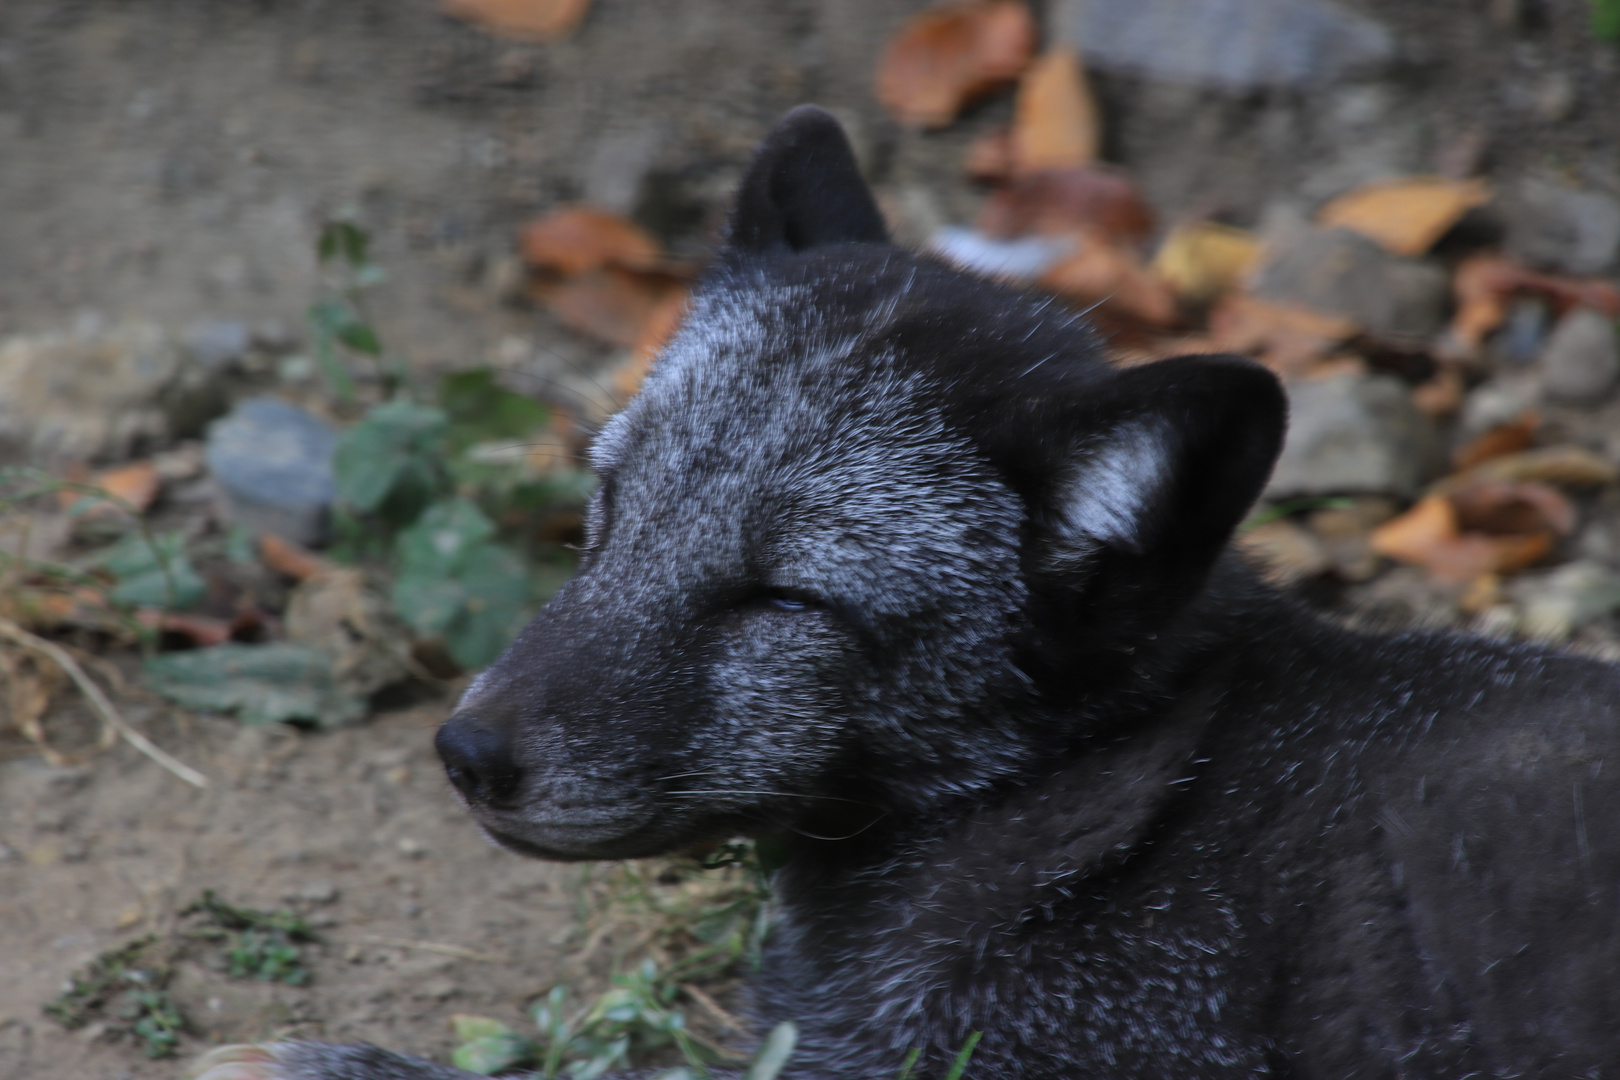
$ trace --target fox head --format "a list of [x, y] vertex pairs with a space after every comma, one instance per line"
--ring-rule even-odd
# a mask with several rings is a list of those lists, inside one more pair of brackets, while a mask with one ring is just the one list
[[826, 112], [807, 106], [788, 114], [759, 149], [738, 194], [726, 246], [638, 396], [602, 430], [590, 458], [599, 479], [579, 572], [467, 692], [436, 741], [452, 782], [489, 835], [520, 852], [561, 859], [638, 857], [737, 833], [785, 830], [839, 836], [885, 815], [928, 814], [1040, 768], [1121, 717], [1148, 642], [1193, 598], [1269, 473], [1284, 431], [1285, 399], [1273, 376], [1238, 357], [1186, 357], [1125, 369], [1108, 365], [1086, 323], [1045, 300], [964, 274], [893, 246], [840, 128]]

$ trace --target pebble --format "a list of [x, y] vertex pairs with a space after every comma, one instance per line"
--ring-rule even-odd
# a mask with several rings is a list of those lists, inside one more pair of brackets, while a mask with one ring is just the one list
[[221, 320], [202, 320], [191, 325], [182, 335], [182, 341], [192, 362], [210, 369], [227, 370], [240, 364], [249, 350], [252, 338], [249, 328], [241, 322]]
[[1450, 299], [1450, 284], [1445, 270], [1436, 262], [1393, 255], [1373, 240], [1346, 229], [1291, 228], [1268, 237], [1268, 255], [1255, 274], [1252, 292], [1260, 299], [1352, 319], [1371, 337], [1394, 343], [1428, 344], [1442, 329]]
[[1544, 390], [1550, 399], [1572, 404], [1595, 404], [1608, 396], [1620, 374], [1620, 348], [1615, 321], [1589, 308], [1574, 308], [1557, 322], [1540, 357]]
[[1432, 423], [1414, 406], [1405, 385], [1391, 376], [1348, 373], [1326, 378], [1289, 383], [1290, 423], [1283, 450], [1264, 495], [1269, 499], [1345, 494], [1385, 495], [1405, 498], [1416, 494], [1434, 464], [1438, 446]]
[[222, 515], [230, 522], [257, 532], [269, 532], [306, 547], [325, 541], [329, 508], [335, 496], [332, 461], [339, 435], [323, 421], [287, 403], [271, 398], [256, 398], [245, 401], [209, 429], [205, 457], [218, 487]]
[[1598, 563], [1587, 560], [1577, 560], [1544, 574], [1527, 575], [1514, 583], [1513, 590], [1522, 614], [1522, 631], [1531, 636], [1552, 641], [1565, 641], [1574, 631], [1620, 607], [1620, 574]]
[[1533, 265], [1577, 275], [1600, 274], [1615, 266], [1620, 254], [1620, 200], [1598, 191], [1572, 188], [1551, 179], [1534, 175], [1523, 178], [1506, 202], [1507, 248], [1511, 254]]
[[1198, 85], [1240, 94], [1267, 88], [1299, 89], [1339, 81], [1350, 75], [1373, 73], [1390, 65], [1396, 54], [1393, 36], [1384, 25], [1329, 0], [1063, 0], [1050, 14], [1058, 36], [1080, 48], [1090, 66], [1168, 82]]
[[340, 897], [340, 890], [331, 881], [320, 880], [308, 882], [289, 898], [312, 904], [329, 904], [334, 902]]

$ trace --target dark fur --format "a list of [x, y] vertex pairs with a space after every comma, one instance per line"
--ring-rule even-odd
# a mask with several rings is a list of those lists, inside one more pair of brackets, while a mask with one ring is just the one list
[[[936, 1076], [971, 1031], [983, 1031], [971, 1078], [1595, 1077], [1620, 1071], [1620, 719], [1617, 669], [1537, 648], [1441, 636], [1364, 637], [1323, 623], [1258, 584], [1225, 545], [1266, 478], [1283, 430], [1283, 397], [1271, 376], [1236, 358], [1190, 358], [1119, 371], [1104, 364], [1085, 325], [1034, 300], [891, 248], [837, 126], [818, 110], [796, 110], [764, 145], [739, 197], [731, 245], [642, 394], [605, 434], [596, 459], [603, 481], [582, 571], [473, 689], [438, 739], [453, 779], [490, 835], [518, 850], [550, 858], [636, 857], [739, 831], [785, 833], [794, 856], [773, 882], [781, 909], [751, 1001], [762, 1028], [791, 1017], [802, 1031], [790, 1078], [893, 1078], [910, 1047], [924, 1051], [917, 1076]], [[279, 1048], [282, 1076], [376, 1080], [460, 1075], [367, 1049]]]

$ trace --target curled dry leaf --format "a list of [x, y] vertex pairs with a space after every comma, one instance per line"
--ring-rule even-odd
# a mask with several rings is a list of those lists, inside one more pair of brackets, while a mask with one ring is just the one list
[[1072, 47], [1058, 46], [1045, 53], [1029, 67], [1020, 81], [1011, 136], [1011, 163], [1014, 173], [1029, 173], [1086, 166], [1096, 159], [1101, 136], [1099, 114], [1077, 52]]
[[1054, 235], [1079, 230], [1100, 231], [1113, 238], [1136, 242], [1146, 237], [1153, 227], [1152, 214], [1132, 179], [1124, 171], [1101, 163], [1072, 168], [1049, 170], [1021, 175], [989, 195], [978, 221], [979, 230], [992, 237], [1008, 238], [1035, 233]]
[[1093, 310], [1095, 319], [1107, 323], [1164, 328], [1175, 322], [1178, 315], [1175, 299], [1165, 284], [1148, 272], [1133, 252], [1097, 234], [1082, 238], [1077, 252], [1048, 270], [1039, 281], [1040, 285]]
[[1488, 429], [1456, 450], [1452, 457], [1453, 468], [1464, 471], [1491, 459], [1526, 450], [1533, 445], [1535, 434], [1540, 425], [1540, 416], [1533, 410], [1527, 410], [1514, 420]]
[[1437, 580], [1458, 585], [1485, 574], [1513, 573], [1536, 563], [1553, 550], [1554, 534], [1550, 531], [1503, 535], [1462, 531], [1456, 506], [1444, 495], [1431, 495], [1419, 501], [1407, 512], [1372, 531], [1371, 548], [1385, 557], [1425, 568]]
[[1539, 273], [1501, 255], [1487, 254], [1470, 257], [1459, 264], [1453, 276], [1453, 290], [1456, 301], [1456, 313], [1447, 334], [1446, 349], [1462, 357], [1474, 357], [1487, 336], [1501, 325], [1506, 317], [1509, 301], [1518, 294], [1534, 294], [1546, 298], [1561, 312], [1575, 306], [1586, 306], [1612, 317], [1620, 317], [1620, 288], [1600, 279], [1574, 279]]
[[571, 33], [582, 20], [590, 5], [590, 0], [441, 0], [444, 11], [451, 16], [480, 24], [497, 34], [529, 41], [542, 42], [557, 40]]
[[300, 546], [271, 533], [261, 534], [259, 544], [260, 556], [266, 566], [280, 574], [301, 581], [334, 568], [334, 563]]
[[1180, 224], [1171, 229], [1153, 259], [1152, 269], [1184, 301], [1201, 304], [1238, 289], [1258, 259], [1260, 245], [1257, 237], [1249, 231], [1213, 222], [1201, 221]]
[[1281, 375], [1298, 374], [1318, 364], [1358, 333], [1358, 326], [1351, 320], [1295, 307], [1270, 303], [1242, 293], [1232, 293], [1219, 299], [1209, 315], [1210, 335], [1221, 349], [1251, 355]]
[[623, 347], [634, 347], [661, 307], [670, 302], [670, 297], [684, 295], [685, 283], [677, 276], [657, 271], [636, 271], [617, 266], [607, 266], [574, 277], [531, 281], [527, 294], [551, 309], [563, 323], [572, 329]]
[[1023, 0], [989, 0], [985, 2], [956, 3], [929, 9], [909, 19], [888, 45], [879, 64], [876, 86], [877, 98], [901, 123], [928, 128], [942, 127], [952, 122], [965, 105], [1016, 80], [1034, 52], [1035, 30], [1033, 19]]
[[1425, 253], [1470, 210], [1489, 201], [1489, 188], [1480, 180], [1451, 180], [1439, 177], [1414, 177], [1365, 185], [1330, 201], [1319, 212], [1316, 219], [1324, 227], [1344, 227], [1365, 235], [1395, 254], [1414, 256]]
[[1444, 494], [1481, 481], [1535, 481], [1566, 488], [1585, 489], [1607, 486], [1620, 481], [1620, 469], [1600, 455], [1577, 446], [1558, 446], [1541, 448], [1496, 456], [1464, 471], [1452, 474], [1436, 482], [1430, 489], [1431, 493]]
[[1574, 532], [1577, 514], [1575, 507], [1569, 498], [1554, 488], [1541, 483], [1485, 480], [1454, 491], [1447, 495], [1457, 516], [1458, 527], [1465, 532], [1478, 532], [1494, 535], [1526, 534], [1549, 531], [1559, 536], [1567, 536]]
[[638, 226], [622, 216], [588, 206], [570, 206], [558, 210], [524, 227], [520, 236], [520, 251], [525, 262], [533, 269], [568, 276], [576, 276], [609, 266], [643, 270], [655, 269], [661, 261], [661, 248], [657, 241]]
[[[162, 481], [153, 462], [148, 459], [96, 472], [85, 478], [83, 482], [130, 506], [137, 512], [143, 512], [154, 502], [162, 487]], [[64, 490], [59, 493], [59, 501], [64, 509], [83, 515], [100, 516], [117, 513], [120, 508], [116, 503], [98, 500], [94, 496], [71, 490]]]

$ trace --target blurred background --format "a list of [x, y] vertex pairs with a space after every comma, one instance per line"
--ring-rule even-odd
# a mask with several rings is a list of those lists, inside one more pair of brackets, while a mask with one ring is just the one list
[[[1088, 310], [1120, 364], [1203, 350], [1250, 354], [1286, 379], [1294, 425], [1270, 489], [1240, 538], [1273, 579], [1331, 615], [1369, 628], [1446, 627], [1620, 655], [1620, 0], [668, 0], [5, 0], [0, 5], [0, 859], [0, 1077], [167, 1076], [209, 1043], [295, 1034], [367, 1039], [445, 1058], [457, 1045], [535, 1046], [528, 1004], [558, 981], [599, 994], [611, 972], [631, 971], [629, 1029], [563, 1033], [580, 1061], [612, 1056], [616, 1038], [674, 1055], [673, 1009], [715, 1047], [735, 1036], [726, 1002], [760, 910], [751, 877], [618, 869], [596, 880], [487, 851], [447, 795], [427, 740], [467, 674], [486, 664], [568, 573], [590, 480], [578, 457], [600, 420], [635, 392], [721, 234], [729, 198], [756, 143], [791, 106], [814, 101], [842, 120], [898, 241]], [[454, 1013], [510, 1027], [450, 1027]]]

